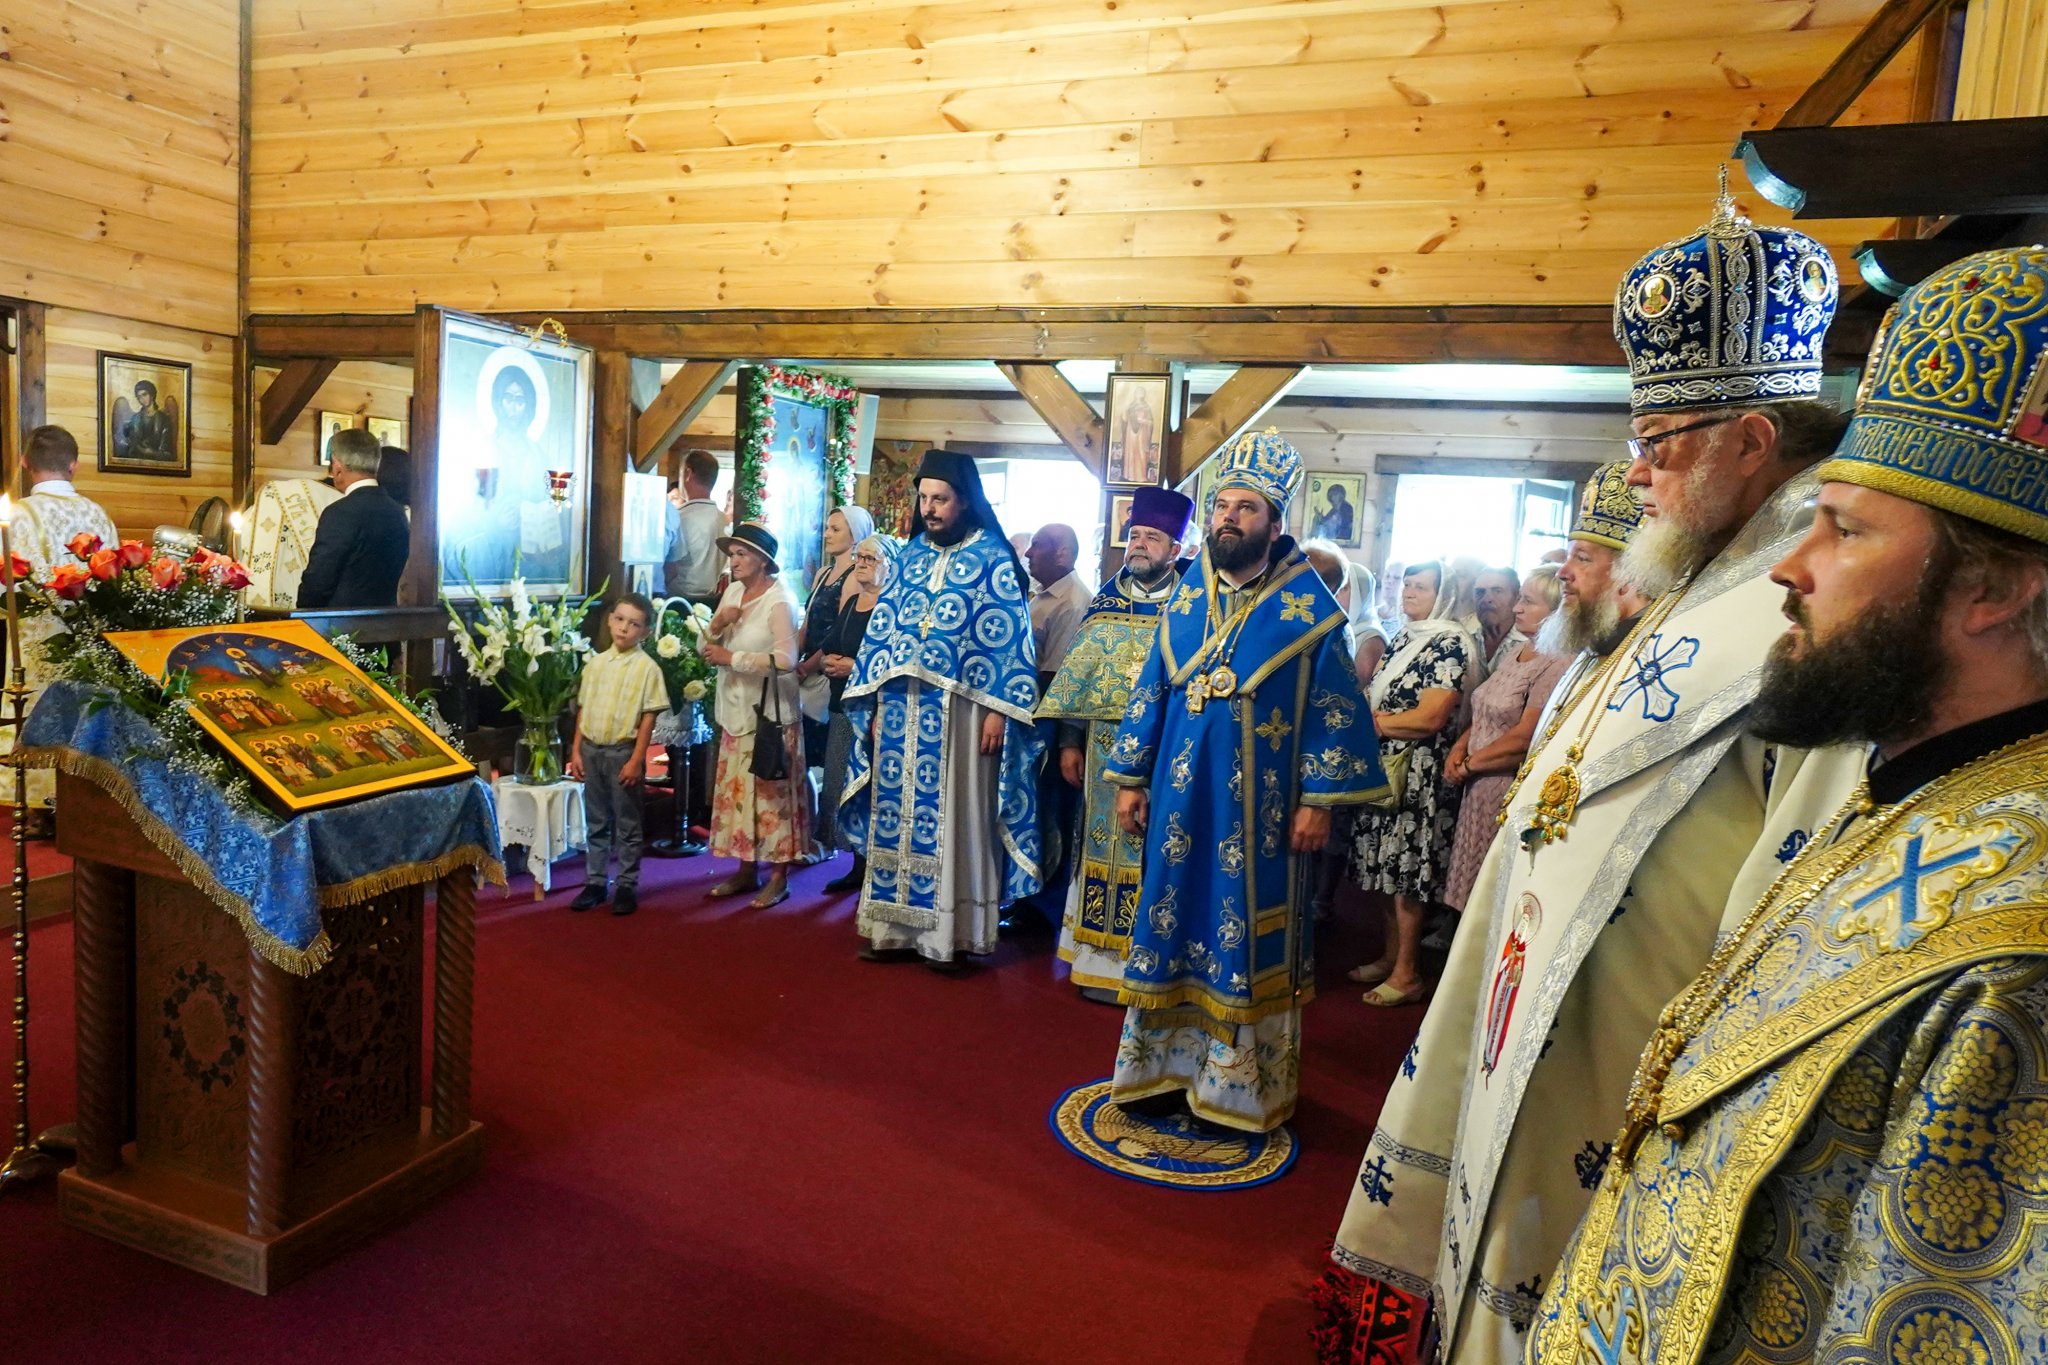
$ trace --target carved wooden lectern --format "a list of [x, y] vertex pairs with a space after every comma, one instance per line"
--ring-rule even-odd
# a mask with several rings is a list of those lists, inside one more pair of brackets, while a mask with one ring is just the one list
[[465, 867], [438, 880], [435, 911], [431, 1104], [421, 1110], [426, 882], [326, 914], [334, 955], [316, 974], [299, 978], [259, 956], [235, 920], [196, 889], [112, 797], [82, 778], [60, 773], [58, 848], [74, 860], [78, 1142], [76, 1167], [60, 1177], [60, 1212], [65, 1222], [258, 1293], [269, 1293], [415, 1211], [481, 1166], [484, 1134], [469, 1117], [475, 873]]

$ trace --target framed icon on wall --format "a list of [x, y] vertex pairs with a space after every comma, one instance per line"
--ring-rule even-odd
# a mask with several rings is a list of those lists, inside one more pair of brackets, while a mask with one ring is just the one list
[[1163, 463], [1162, 450], [1171, 419], [1169, 375], [1111, 375], [1109, 380], [1106, 429], [1108, 434], [1107, 481], [1118, 484], [1147, 485], [1159, 483]]
[[333, 435], [343, 430], [353, 429], [356, 425], [355, 414], [343, 411], [319, 410], [317, 414], [317, 438], [313, 463], [323, 468], [328, 465], [328, 445]]
[[189, 477], [191, 472], [191, 366], [185, 363], [107, 352], [98, 352], [98, 405], [100, 436], [97, 465], [99, 471]]

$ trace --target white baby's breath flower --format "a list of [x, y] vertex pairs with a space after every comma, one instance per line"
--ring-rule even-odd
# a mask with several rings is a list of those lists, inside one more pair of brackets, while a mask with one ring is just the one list
[[679, 657], [682, 652], [682, 643], [679, 637], [673, 636], [662, 636], [656, 646], [656, 651], [659, 657], [666, 659], [673, 659]]

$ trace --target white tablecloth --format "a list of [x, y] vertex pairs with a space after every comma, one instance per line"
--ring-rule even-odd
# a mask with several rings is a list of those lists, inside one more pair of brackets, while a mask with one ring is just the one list
[[551, 864], [557, 859], [585, 847], [587, 837], [582, 783], [571, 780], [544, 785], [524, 785], [511, 777], [499, 777], [493, 786], [501, 844], [526, 847], [528, 866], [534, 880], [536, 900], [551, 890]]

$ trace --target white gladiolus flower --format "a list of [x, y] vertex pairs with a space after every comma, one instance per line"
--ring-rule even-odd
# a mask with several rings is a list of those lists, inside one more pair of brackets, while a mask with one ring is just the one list
[[521, 649], [530, 656], [537, 658], [553, 652], [546, 633], [538, 623], [528, 625], [522, 633], [519, 642]]
[[693, 680], [685, 685], [682, 692], [685, 699], [691, 701], [701, 701], [706, 694], [707, 690], [705, 683], [701, 680]]
[[510, 587], [511, 608], [514, 620], [523, 623], [529, 618], [531, 607], [523, 578], [514, 578]]
[[659, 657], [667, 659], [673, 659], [679, 657], [682, 652], [682, 642], [677, 636], [662, 636], [657, 644], [656, 651]]

